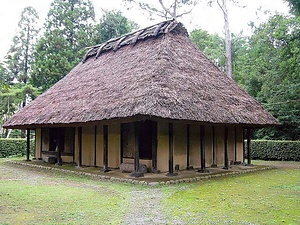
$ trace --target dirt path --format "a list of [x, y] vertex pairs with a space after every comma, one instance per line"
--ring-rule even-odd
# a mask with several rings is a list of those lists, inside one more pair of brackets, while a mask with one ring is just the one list
[[139, 225], [156, 224], [167, 224], [163, 211], [160, 206], [160, 202], [162, 198], [162, 194], [160, 190], [156, 189], [151, 189], [147, 188], [146, 190], [134, 190], [131, 192], [130, 203], [130, 212], [126, 215], [125, 219], [124, 224], [129, 225], [136, 225], [141, 224]]
[[274, 166], [274, 167], [282, 169], [300, 169], [300, 163], [298, 162], [282, 161], [257, 161], [259, 162], [255, 162], [255, 164], [266, 165]]
[[159, 225], [168, 224], [179, 225], [186, 224], [179, 218], [173, 217], [170, 222], [166, 217], [164, 210], [161, 203], [161, 199], [163, 198], [163, 194], [160, 189], [155, 189], [147, 188], [142, 190], [134, 190], [131, 192], [130, 205], [130, 211], [126, 216], [124, 220], [124, 225]]
[[47, 181], [48, 181], [52, 174], [48, 174], [44, 172], [46, 171], [39, 171], [35, 169], [14, 164], [9, 164], [11, 163], [6, 162], [2, 159], [3, 161], [0, 162], [0, 175], [1, 173], [0, 179], [5, 180], [22, 180], [26, 182], [34, 183], [35, 182], [39, 182], [43, 183]]

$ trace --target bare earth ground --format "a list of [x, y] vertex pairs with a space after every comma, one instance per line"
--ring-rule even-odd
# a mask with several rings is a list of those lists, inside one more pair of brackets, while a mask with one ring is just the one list
[[[158, 189], [154, 189], [150, 190], [147, 190], [147, 194], [145, 196], [145, 191], [141, 190], [134, 190], [131, 192], [130, 201], [130, 209], [132, 209], [126, 216], [124, 222], [124, 224], [165, 224], [167, 223], [162, 209], [160, 207], [160, 201], [162, 197], [162, 192]], [[147, 204], [143, 203], [147, 202]]]
[[265, 165], [274, 166], [275, 168], [282, 169], [300, 169], [300, 165], [299, 163], [297, 164], [293, 162], [283, 161], [264, 161], [256, 160], [255, 163], [257, 165]]

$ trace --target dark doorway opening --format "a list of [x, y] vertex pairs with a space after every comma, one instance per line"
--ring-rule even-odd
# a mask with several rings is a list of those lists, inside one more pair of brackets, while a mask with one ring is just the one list
[[65, 155], [73, 155], [75, 146], [75, 128], [71, 127], [72, 128], [42, 128], [42, 151], [45, 152], [55, 152], [59, 150]]
[[140, 149], [139, 153], [140, 159], [148, 159], [148, 160], [152, 159], [152, 130], [153, 122], [148, 120], [140, 122], [140, 136], [139, 141]]
[[[157, 134], [155, 133], [154, 135], [153, 130], [154, 126], [156, 127], [156, 122], [150, 121], [151, 120], [146, 120], [144, 121], [140, 121], [139, 146], [139, 157], [140, 159], [144, 159], [151, 160], [152, 158], [152, 152], [153, 138], [158, 138], [152, 136]], [[134, 129], [134, 123], [125, 123], [127, 124], [122, 124], [122, 143], [123, 153], [122, 157], [125, 158], [134, 158], [134, 142], [135, 138]]]

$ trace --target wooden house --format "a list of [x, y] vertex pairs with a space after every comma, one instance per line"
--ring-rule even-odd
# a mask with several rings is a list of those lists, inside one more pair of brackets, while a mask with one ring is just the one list
[[89, 48], [83, 60], [62, 79], [5, 123], [5, 128], [35, 130], [36, 134], [36, 144], [35, 157], [40, 159], [55, 155], [59, 164], [66, 162], [74, 162], [79, 166], [97, 166], [106, 171], [112, 168], [119, 168], [121, 164], [131, 163], [135, 166], [133, 176], [143, 176], [138, 171], [140, 164], [146, 165], [149, 172], [166, 172], [170, 175], [175, 175], [175, 167], [178, 171], [197, 167], [201, 171], [205, 171], [205, 167], [216, 166], [227, 168], [230, 163], [244, 162], [243, 139], [250, 139], [250, 129], [274, 125], [278, 123], [261, 105], [221, 71], [192, 43], [185, 28], [178, 21], [170, 20], [137, 31]]

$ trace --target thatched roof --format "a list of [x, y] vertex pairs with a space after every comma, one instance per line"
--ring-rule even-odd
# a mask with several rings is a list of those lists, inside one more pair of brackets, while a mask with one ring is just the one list
[[191, 123], [195, 122], [221, 124], [239, 124], [247, 126], [260, 126], [277, 124], [276, 119], [265, 110], [262, 106], [222, 72], [191, 42], [185, 29], [182, 24], [175, 21], [167, 21], [90, 48], [82, 62], [80, 63], [65, 77], [6, 122], [4, 127], [15, 128], [32, 128], [40, 126], [60, 126], [69, 125], [76, 126], [101, 122], [118, 121], [141, 118], [164, 119], [179, 120], [186, 123]]

